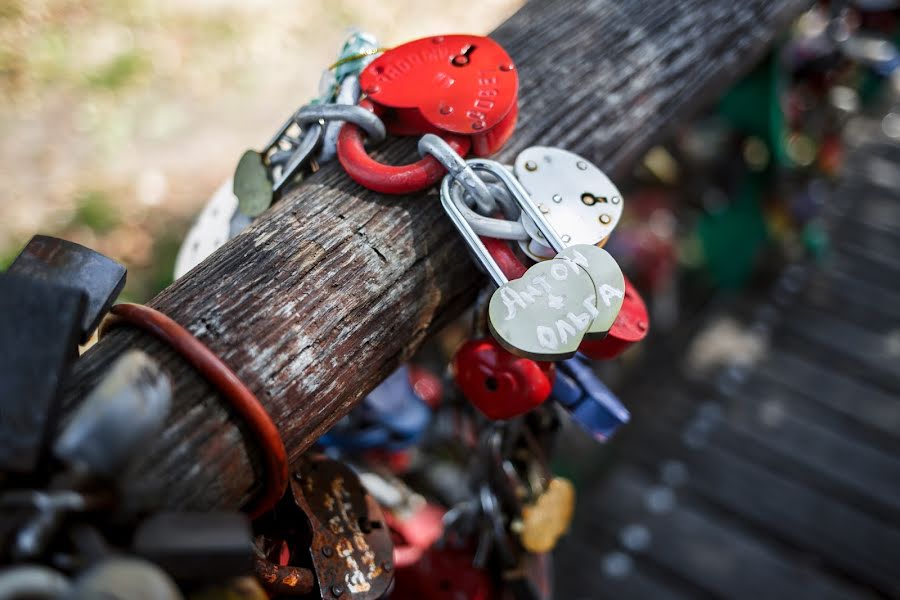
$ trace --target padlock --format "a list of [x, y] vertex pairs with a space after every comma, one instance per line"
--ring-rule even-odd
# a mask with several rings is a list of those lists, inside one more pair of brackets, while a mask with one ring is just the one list
[[81, 343], [87, 342], [124, 286], [126, 279], [126, 270], [124, 266], [97, 252], [73, 242], [42, 235], [35, 235], [9, 267], [8, 272], [26, 276], [62, 286], [79, 289], [86, 295], [86, 305], [81, 327]]
[[49, 455], [47, 451], [59, 412], [59, 395], [62, 383], [75, 357], [85, 318], [85, 294], [79, 289], [8, 273], [0, 273], [0, 311], [3, 315], [0, 326], [0, 396], [4, 408], [0, 412], [0, 473], [33, 474]]
[[538, 554], [550, 552], [555, 546], [560, 536], [567, 532], [574, 513], [575, 499], [575, 489], [571, 482], [561, 477], [554, 477], [547, 484], [544, 490], [531, 502], [522, 507], [520, 525], [516, 526], [521, 544], [528, 552]]
[[67, 600], [71, 597], [72, 583], [68, 577], [56, 570], [42, 565], [25, 564], [0, 567], [0, 597], [11, 600], [22, 599], [60, 599]]
[[490, 301], [488, 309], [488, 325], [493, 336], [504, 348], [517, 355], [538, 360], [558, 360], [573, 356], [585, 335], [595, 331], [594, 321], [603, 329], [604, 324], [611, 321], [617, 309], [615, 303], [598, 305], [598, 291], [609, 283], [599, 278], [607, 276], [607, 264], [594, 264], [593, 252], [605, 252], [592, 246], [578, 245], [567, 247], [541, 215], [539, 210], [512, 175], [500, 163], [474, 158], [467, 163], [477, 171], [486, 172], [505, 186], [524, 214], [534, 221], [547, 239], [564, 256], [531, 266], [522, 278], [510, 281], [467, 221], [449, 192], [452, 183], [446, 178], [441, 188], [441, 201], [447, 213], [477, 259], [498, 286]]
[[275, 595], [291, 594], [298, 595], [307, 594], [317, 587], [321, 599], [375, 600], [384, 596], [390, 588], [394, 577], [393, 550], [390, 534], [379, 506], [365, 490], [356, 474], [346, 465], [322, 455], [304, 455], [297, 463], [289, 493], [273, 512], [254, 523], [258, 531], [257, 546], [264, 557], [256, 561], [257, 574], [267, 591]]
[[626, 277], [625, 281], [625, 292], [622, 308], [606, 337], [599, 340], [584, 340], [578, 350], [588, 357], [595, 360], [608, 360], [617, 357], [634, 344], [645, 338], [649, 331], [649, 318], [645, 303], [636, 289]]
[[555, 373], [554, 364], [515, 356], [503, 348], [494, 339], [480, 339], [466, 341], [455, 353], [452, 363], [452, 371], [456, 382], [465, 397], [481, 412], [490, 419], [498, 420], [509, 419], [524, 413], [543, 403], [551, 394]]
[[[620, 310], [624, 297], [624, 280], [621, 270], [610, 254], [596, 245], [606, 238], [618, 220], [621, 209], [621, 198], [608, 178], [595, 167], [574, 154], [554, 148], [533, 147], [526, 150], [517, 158], [516, 173], [523, 172], [535, 191], [526, 193], [524, 186], [511, 185], [517, 179], [511, 177], [506, 169], [498, 169], [495, 162], [487, 169], [488, 161], [468, 161], [473, 169], [486, 171], [501, 182], [510, 198], [522, 210], [521, 221], [529, 225], [524, 228], [536, 232], [544, 243], [550, 244], [550, 258], [564, 258], [577, 264], [587, 271], [595, 285], [597, 312], [583, 336], [588, 339], [604, 338]], [[610, 194], [618, 211], [607, 209], [596, 210], [592, 207], [599, 202], [592, 193], [573, 191], [587, 189]], [[550, 175], [562, 174], [573, 181], [563, 185]], [[587, 196], [591, 197], [592, 208], [585, 206], [581, 199]], [[459, 198], [450, 193], [451, 198], [460, 206]], [[541, 176], [532, 175], [540, 170]]]
[[574, 513], [575, 489], [571, 482], [562, 477], [554, 476], [547, 465], [545, 452], [534, 433], [527, 428], [523, 428], [510, 437], [511, 428], [493, 430], [484, 440], [489, 457], [485, 461], [492, 466], [495, 497], [498, 503], [496, 507], [488, 506], [484, 510], [508, 514], [509, 530], [514, 533], [522, 547], [529, 553], [541, 554], [552, 550], [561, 536], [567, 531]]
[[417, 393], [412, 384], [408, 367], [404, 365], [386, 379], [368, 395], [343, 419], [319, 440], [320, 445], [351, 452], [378, 448], [388, 450], [403, 450], [417, 443], [421, 438], [431, 418], [431, 410]]
[[577, 356], [557, 364], [557, 375], [551, 396], [569, 413], [573, 420], [589, 433], [595, 440], [603, 442], [609, 439], [619, 427], [630, 420], [630, 414], [615, 395], [604, 385], [582, 357]]
[[445, 35], [418, 39], [388, 50], [368, 65], [360, 75], [360, 87], [370, 101], [383, 109], [385, 124], [392, 135], [414, 136], [441, 132], [469, 136], [473, 151], [476, 156], [487, 156], [497, 151], [512, 134], [517, 116], [518, 77], [512, 60], [500, 45], [488, 37], [468, 35]]
[[386, 135], [384, 124], [369, 111], [353, 105], [320, 104], [304, 106], [286, 120], [262, 151], [248, 150], [242, 155], [234, 174], [233, 187], [234, 194], [238, 199], [238, 208], [244, 214], [254, 218], [263, 213], [282, 192], [298, 173], [300, 168], [310, 160], [318, 149], [323, 132], [321, 121], [325, 119], [351, 122], [364, 129], [373, 140], [382, 141]]
[[[396, 135], [421, 135], [432, 133], [439, 135], [462, 157], [472, 150], [477, 156], [485, 156], [498, 150], [511, 136], [518, 115], [517, 102], [518, 78], [513, 62], [499, 44], [487, 37], [464, 35], [446, 35], [416, 40], [389, 50], [367, 66], [360, 76], [360, 85], [367, 98], [359, 104], [374, 111], [384, 119], [389, 133]], [[343, 127], [338, 142], [338, 159], [351, 178], [367, 188], [384, 193], [402, 194], [421, 190], [437, 182], [445, 171], [433, 157], [427, 156], [415, 163], [398, 167], [381, 164], [367, 154], [358, 128], [348, 124]]]
[[169, 378], [149, 356], [139, 350], [129, 350], [115, 361], [96, 388], [91, 391], [54, 443], [54, 455], [71, 469], [106, 478], [113, 478], [125, 467], [135, 454], [162, 431], [171, 404], [172, 386]]
[[[565, 244], [603, 245], [620, 220], [624, 203], [620, 192], [608, 177], [598, 168], [589, 161], [578, 155], [558, 148], [535, 146], [523, 150], [516, 158], [514, 170], [516, 177], [537, 205], [540, 211]], [[523, 250], [537, 261], [556, 255], [533, 220], [526, 216], [521, 221], [532, 239], [525, 243], [520, 243]]]
[[424, 503], [409, 514], [402, 515], [389, 510], [384, 511], [386, 522], [391, 531], [394, 549], [393, 553], [395, 567], [400, 570], [416, 563], [428, 549], [440, 539], [444, 532], [443, 517], [446, 511], [435, 504]]

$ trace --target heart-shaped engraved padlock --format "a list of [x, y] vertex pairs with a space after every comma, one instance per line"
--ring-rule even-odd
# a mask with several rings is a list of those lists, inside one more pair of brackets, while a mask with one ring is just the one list
[[[571, 152], [553, 147], [534, 146], [523, 150], [517, 157], [515, 163], [515, 175], [537, 205], [542, 215], [550, 224], [566, 245], [579, 244], [597, 245], [604, 242], [619, 222], [623, 206], [622, 196], [616, 187], [604, 173], [589, 161]], [[542, 257], [548, 256], [539, 246], [551, 246], [532, 219], [523, 216], [523, 225], [539, 247], [529, 249], [529, 253]]]
[[[503, 347], [513, 354], [537, 360], [556, 360], [573, 356], [593, 321], [599, 315], [594, 282], [587, 270], [568, 258], [553, 259], [531, 266], [520, 279], [509, 281], [503, 271], [474, 231], [449, 193], [449, 186], [443, 185], [441, 196], [442, 205], [473, 253], [498, 286], [490, 301], [488, 311], [488, 323], [492, 334]], [[562, 250], [565, 246], [556, 233], [541, 216], [537, 208], [513, 176], [499, 163], [482, 159], [475, 159], [467, 162], [474, 169], [489, 172], [506, 187], [525, 215], [533, 219], [555, 249]]]
[[376, 106], [393, 109], [383, 115], [388, 131], [395, 135], [417, 135], [442, 132], [470, 136], [474, 154], [482, 156], [495, 152], [511, 135], [517, 115], [518, 77], [511, 58], [498, 43], [487, 37], [468, 35], [444, 35], [414, 40], [386, 51], [364, 69], [360, 76], [361, 89]]
[[602, 338], [606, 336], [619, 313], [625, 296], [625, 288], [624, 277], [620, 268], [616, 262], [606, 250], [593, 245], [579, 244], [564, 249], [557, 254], [557, 258], [571, 260], [586, 270], [591, 277], [595, 286], [597, 315], [585, 334], [586, 339]]
[[503, 347], [513, 354], [537, 360], [557, 360], [573, 356], [597, 314], [595, 285], [587, 271], [572, 260], [552, 259], [532, 266], [523, 277], [503, 284], [492, 295], [488, 309], [488, 323], [491, 333]]

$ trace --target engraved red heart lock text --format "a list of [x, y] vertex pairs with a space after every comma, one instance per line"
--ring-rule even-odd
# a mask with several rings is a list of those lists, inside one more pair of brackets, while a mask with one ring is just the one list
[[506, 350], [493, 338], [466, 341], [455, 354], [452, 365], [455, 380], [463, 394], [474, 406], [486, 416], [495, 420], [509, 419], [529, 411], [544, 402], [550, 396], [555, 376], [555, 365], [551, 362], [536, 361], [516, 356]]
[[[419, 39], [389, 50], [369, 64], [360, 76], [360, 87], [367, 97], [359, 104], [376, 112], [384, 121], [389, 134], [421, 136], [428, 133], [440, 134], [462, 157], [470, 151], [479, 156], [486, 156], [498, 150], [511, 136], [518, 116], [517, 101], [518, 77], [512, 60], [499, 44], [487, 37], [467, 35], [446, 35]], [[375, 161], [365, 152], [363, 135], [359, 128], [349, 123], [343, 126], [338, 141], [338, 154], [341, 164], [354, 180], [368, 188], [386, 193], [410, 193], [434, 185], [445, 171], [435, 159], [428, 157], [410, 165], [390, 166]]]

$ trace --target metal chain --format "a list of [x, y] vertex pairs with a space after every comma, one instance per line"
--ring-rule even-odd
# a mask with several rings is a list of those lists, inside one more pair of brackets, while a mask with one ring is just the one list
[[386, 127], [379, 117], [373, 113], [357, 105], [341, 104], [310, 104], [302, 107], [295, 113], [294, 120], [302, 126], [314, 123], [338, 121], [352, 123], [363, 129], [369, 138], [377, 143], [382, 142], [387, 136]]
[[419, 154], [423, 157], [431, 155], [446, 169], [451, 177], [462, 185], [465, 190], [474, 200], [479, 209], [486, 214], [491, 214], [496, 208], [496, 202], [484, 181], [479, 178], [467, 163], [446, 141], [434, 134], [426, 134], [419, 140], [418, 147]]

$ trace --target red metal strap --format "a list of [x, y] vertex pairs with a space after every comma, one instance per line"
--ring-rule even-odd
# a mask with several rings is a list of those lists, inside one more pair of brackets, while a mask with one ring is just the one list
[[286, 451], [278, 429], [265, 409], [256, 397], [221, 359], [186, 329], [169, 317], [148, 306], [125, 303], [114, 306], [111, 310], [111, 317], [106, 319], [101, 326], [100, 335], [105, 335], [110, 329], [124, 323], [128, 323], [154, 335], [169, 345], [195, 368], [223, 395], [250, 427], [263, 451], [266, 475], [263, 490], [246, 510], [254, 520], [272, 508], [284, 496], [288, 483], [288, 461]]
[[[410, 164], [398, 166], [384, 164], [372, 158], [367, 152], [364, 145], [364, 134], [360, 128], [348, 122], [342, 126], [337, 143], [337, 153], [339, 161], [350, 177], [359, 184], [374, 191], [390, 194], [407, 194], [423, 190], [439, 182], [446, 172], [442, 165], [430, 155]], [[438, 133], [460, 156], [466, 156], [471, 146], [470, 137], [445, 133]], [[360, 106], [374, 111], [374, 105], [369, 100], [361, 100]]]

